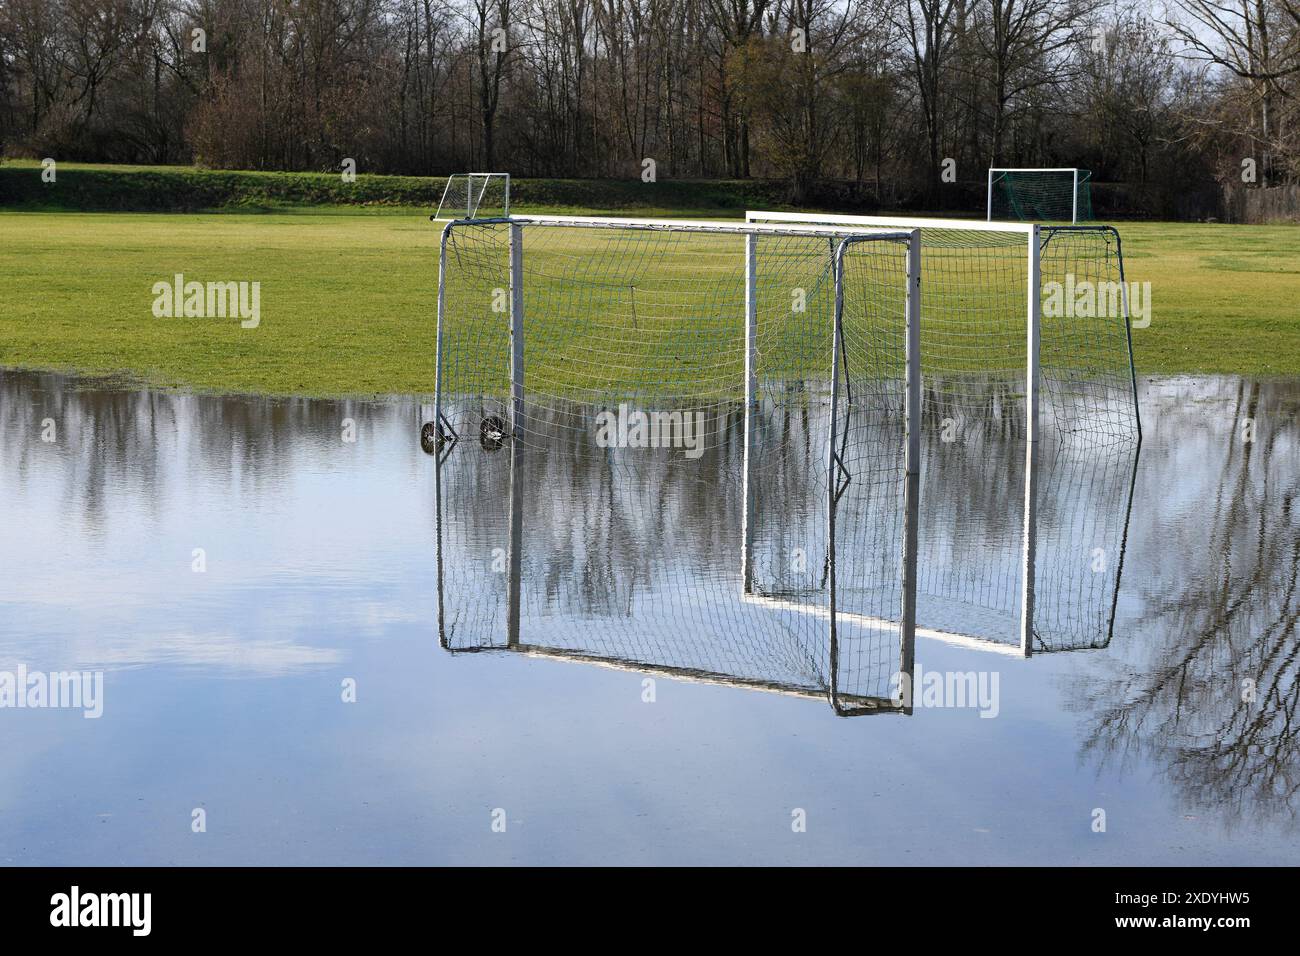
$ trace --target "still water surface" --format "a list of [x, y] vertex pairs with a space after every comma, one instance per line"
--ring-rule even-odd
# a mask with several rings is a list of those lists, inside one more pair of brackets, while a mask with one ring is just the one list
[[[1300, 383], [1192, 377], [1142, 382], [1142, 449], [1043, 450], [1035, 625], [1040, 651], [1026, 661], [1001, 652], [1018, 620], [1023, 461], [985, 449], [998, 468], [929, 467], [923, 476], [919, 623], [979, 637], [970, 647], [922, 636], [915, 649], [921, 671], [997, 674], [997, 709], [916, 707], [911, 715], [838, 718], [817, 689], [826, 677], [819, 619], [738, 599], [740, 498], [732, 481], [735, 443], [721, 440], [699, 466], [718, 480], [626, 479], [564, 447], [549, 449], [524, 494], [523, 637], [538, 654], [458, 652], [507, 644], [509, 574], [492, 565], [509, 519], [508, 452], [460, 442], [442, 467], [420, 450], [418, 404], [255, 399], [121, 389], [44, 374], [1, 372], [0, 389], [0, 670], [103, 670], [103, 717], [85, 720], [78, 710], [0, 709], [0, 861], [10, 864], [469, 863], [1293, 863], [1300, 859], [1296, 709], [1300, 663]], [[806, 543], [813, 575], [824, 563], [816, 502], [802, 503], [794, 480], [757, 507], [758, 576], [787, 599], [790, 543]], [[648, 704], [641, 672], [611, 665], [625, 659], [661, 667]], [[673, 668], [733, 680], [676, 680]], [[194, 809], [206, 811], [206, 833], [191, 832]], [[807, 832], [792, 832], [794, 810], [806, 811]], [[505, 810], [506, 833], [492, 832], [494, 809]], [[356, 703], [341, 700], [346, 680], [356, 681]], [[810, 693], [769, 693], [763, 683]]]

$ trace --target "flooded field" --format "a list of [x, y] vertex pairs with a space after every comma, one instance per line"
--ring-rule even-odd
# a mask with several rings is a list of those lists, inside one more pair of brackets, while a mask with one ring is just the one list
[[[952, 446], [928, 434], [918, 486], [907, 489], [888, 441], [855, 434], [853, 447], [884, 450], [844, 461], [854, 481], [831, 489], [824, 468], [825, 412], [813, 396], [804, 415], [765, 411], [759, 459], [745, 482], [742, 414], [721, 404], [700, 413], [700, 441], [645, 455], [577, 440], [590, 410], [551, 407], [522, 443], [496, 442], [467, 407], [461, 440], [426, 452], [419, 437], [430, 411], [413, 400], [371, 403], [200, 396], [10, 371], [0, 373], [0, 689], [13, 695], [0, 714], [0, 860], [7, 864], [472, 863], [1293, 863], [1300, 838], [1295, 713], [1300, 652], [1300, 382], [1201, 377], [1140, 381], [1143, 441], [1042, 441], [1030, 488], [1023, 445], [1011, 429]], [[75, 707], [55, 686], [58, 673], [84, 675]], [[897, 624], [909, 592], [917, 610], [914, 644]], [[900, 572], [909, 527], [917, 536], [911, 587]], [[898, 703], [900, 670], [913, 695]]]

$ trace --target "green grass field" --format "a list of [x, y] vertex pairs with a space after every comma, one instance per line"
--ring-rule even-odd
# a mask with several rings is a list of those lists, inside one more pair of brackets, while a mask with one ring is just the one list
[[[384, 211], [332, 209], [268, 213], [160, 213], [0, 212], [0, 366], [53, 369], [124, 376], [153, 383], [216, 391], [316, 395], [427, 393], [432, 391], [438, 230], [422, 209], [391, 209]], [[1129, 281], [1150, 282], [1153, 303], [1150, 327], [1133, 331], [1138, 374], [1201, 372], [1300, 376], [1300, 228], [1206, 224], [1122, 223], [1121, 228]], [[237, 320], [154, 318], [152, 286], [176, 274], [206, 280], [258, 280], [261, 284], [261, 326], [243, 329]], [[672, 215], [672, 209], [644, 210], [635, 215]]]

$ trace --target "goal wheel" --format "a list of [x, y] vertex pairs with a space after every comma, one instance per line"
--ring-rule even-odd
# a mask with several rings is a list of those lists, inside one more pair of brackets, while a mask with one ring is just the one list
[[486, 450], [495, 450], [500, 448], [504, 441], [506, 433], [506, 423], [499, 416], [491, 415], [484, 418], [480, 426], [480, 444]]
[[427, 422], [422, 425], [420, 432], [420, 442], [422, 450], [428, 454], [435, 454], [441, 442], [435, 422]]

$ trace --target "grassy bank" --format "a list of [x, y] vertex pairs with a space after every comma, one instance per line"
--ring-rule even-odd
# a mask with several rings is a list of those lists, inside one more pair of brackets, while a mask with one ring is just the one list
[[[427, 392], [432, 390], [437, 231], [422, 212], [372, 214], [318, 213], [243, 214], [0, 213], [0, 366], [51, 368], [92, 373], [126, 373], [152, 382], [223, 391], [324, 395]], [[1213, 372], [1298, 376], [1300, 365], [1300, 228], [1129, 222], [1122, 227], [1129, 281], [1151, 282], [1152, 324], [1133, 333], [1139, 373]], [[261, 284], [261, 326], [243, 330], [237, 320], [154, 318], [152, 285], [177, 273], [199, 280], [258, 280]]]
[[[118, 166], [59, 163], [54, 183], [42, 182], [40, 164], [24, 159], [0, 164], [0, 208], [28, 211], [84, 211], [153, 212], [320, 210], [324, 207], [394, 211], [437, 208], [446, 179], [426, 177], [358, 175], [348, 183], [339, 174], [210, 170], [192, 167]], [[512, 179], [512, 206], [555, 211], [613, 212], [646, 209], [672, 210], [697, 215], [735, 215], [747, 208], [763, 208], [784, 201], [786, 188], [782, 183], [766, 181], [698, 181], [680, 180], [645, 183], [638, 180]]]

